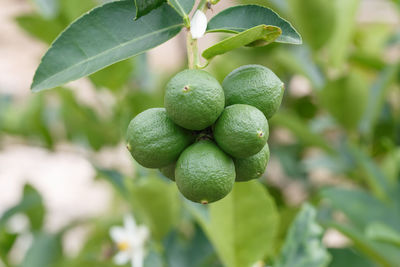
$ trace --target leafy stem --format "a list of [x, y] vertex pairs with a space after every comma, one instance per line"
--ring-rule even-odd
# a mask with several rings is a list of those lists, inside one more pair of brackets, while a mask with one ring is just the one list
[[[188, 28], [187, 35], [187, 39], [186, 41], [187, 49], [188, 65], [189, 69], [200, 69], [204, 68], [209, 64], [208, 60], [204, 66], [200, 66], [200, 58], [198, 50], [198, 44], [197, 39], [193, 39], [191, 34], [190, 31], [190, 26], [189, 24], [189, 28], [185, 22], [185, 26]], [[209, 7], [209, 5], [216, 1], [216, 3], [219, 1], [201, 0], [199, 4], [198, 5], [196, 10], [202, 10], [205, 14]]]
[[187, 31], [187, 44], [186, 42], [187, 49], [188, 65], [189, 69], [195, 69], [199, 65], [199, 61], [198, 44], [196, 39], [193, 39], [189, 28]]

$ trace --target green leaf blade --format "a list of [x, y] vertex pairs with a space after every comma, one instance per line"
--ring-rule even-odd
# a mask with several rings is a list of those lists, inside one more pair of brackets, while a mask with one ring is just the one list
[[193, 8], [195, 1], [196, 0], [168, 0], [168, 4], [172, 6], [179, 14], [182, 17], [186, 17], [190, 12]]
[[151, 12], [152, 10], [157, 8], [162, 5], [165, 1], [166, 0], [135, 0], [136, 10], [136, 15], [135, 19], [138, 19], [143, 16]]
[[210, 59], [217, 55], [220, 55], [237, 48], [257, 42], [262, 41], [264, 45], [271, 43], [275, 40], [280, 36], [282, 32], [280, 28], [274, 26], [260, 25], [247, 30], [246, 30], [228, 38], [206, 49], [202, 54], [203, 58]]
[[[226, 9], [215, 16], [208, 22], [207, 32], [221, 32], [238, 33], [262, 24], [274, 26], [281, 28], [282, 34], [276, 40], [275, 42], [295, 44], [301, 44], [302, 40], [300, 35], [289, 22], [280, 17], [277, 13], [268, 8], [255, 5], [241, 5]], [[247, 14], [253, 14], [250, 16]]]
[[42, 59], [42, 61], [37, 70], [31, 87], [33, 91], [38, 91], [53, 88], [73, 80], [86, 76], [114, 63], [144, 52], [168, 40], [178, 34], [182, 27], [181, 19], [175, 11], [166, 4], [146, 16], [134, 21], [135, 7], [131, 1], [115, 1], [94, 9], [89, 13], [83, 16], [72, 24], [58, 37]]
[[209, 209], [192, 203], [188, 206], [203, 228], [225, 266], [232, 267], [246, 267], [250, 266], [267, 255], [272, 251], [278, 228], [279, 216], [273, 199], [261, 184], [257, 180], [243, 183], [236, 183], [232, 192], [225, 198], [215, 203], [209, 205]]
[[322, 243], [322, 238], [323, 228], [316, 223], [316, 211], [310, 204], [305, 204], [290, 227], [289, 231], [279, 257], [274, 267], [325, 267], [329, 264], [331, 257]]

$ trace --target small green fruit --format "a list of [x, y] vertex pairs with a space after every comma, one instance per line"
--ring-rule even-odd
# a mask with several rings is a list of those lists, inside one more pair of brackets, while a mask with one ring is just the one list
[[178, 160], [175, 171], [175, 177], [178, 188], [183, 195], [189, 200], [200, 203], [205, 204], [213, 202], [223, 198], [231, 191], [235, 180], [235, 167], [232, 159], [221, 150], [213, 142], [206, 140], [202, 140], [185, 149]]
[[222, 85], [224, 90], [226, 103], [227, 106], [235, 104], [246, 104], [254, 106], [264, 113], [267, 119], [272, 117], [280, 107], [284, 91], [284, 85], [280, 79], [269, 69], [260, 65], [245, 65], [233, 70], [224, 80]]
[[236, 104], [225, 108], [215, 125], [214, 130], [214, 137], [218, 145], [227, 153], [236, 158], [245, 158], [253, 155], [259, 152], [266, 144], [269, 134], [268, 122], [263, 113], [253, 106], [241, 104]]
[[223, 110], [225, 105], [225, 99], [223, 89], [217, 80], [211, 75], [205, 71], [201, 70], [191, 70], [184, 70], [173, 77], [166, 86], [166, 92], [164, 100], [164, 104], [168, 115], [175, 123], [187, 129], [196, 130], [201, 130], [213, 124], [217, 119]]
[[236, 172], [236, 182], [248, 181], [254, 179], [260, 178], [265, 171], [270, 157], [270, 153], [268, 144], [266, 144], [262, 150], [256, 154], [252, 156], [246, 158], [238, 159], [234, 159], [234, 161]]
[[136, 161], [145, 167], [152, 168], [160, 168], [168, 165], [176, 161], [180, 154], [187, 146], [191, 144], [193, 140], [193, 136], [191, 132], [184, 129], [173, 123], [168, 117], [164, 108], [151, 108], [137, 115], [129, 124], [127, 132], [128, 149]]
[[166, 166], [159, 169], [162, 174], [166, 177], [173, 181], [175, 181], [175, 174], [176, 162], [174, 162], [171, 164]]

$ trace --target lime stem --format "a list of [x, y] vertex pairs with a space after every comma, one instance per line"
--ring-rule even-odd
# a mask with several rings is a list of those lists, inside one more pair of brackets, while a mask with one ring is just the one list
[[187, 44], [187, 49], [188, 65], [189, 69], [195, 69], [199, 63], [199, 57], [197, 40], [192, 38], [192, 36], [189, 29], [188, 28], [187, 37], [187, 41], [186, 46]]

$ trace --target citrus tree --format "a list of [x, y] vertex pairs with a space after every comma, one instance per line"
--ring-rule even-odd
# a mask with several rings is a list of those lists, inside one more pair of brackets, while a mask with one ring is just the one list
[[[1, 97], [0, 129], [8, 134], [18, 135], [53, 150], [57, 143], [67, 140], [95, 152], [106, 146], [118, 146], [122, 141], [133, 158], [134, 174], [118, 169], [105, 168], [90, 158], [99, 178], [110, 183], [117, 197], [109, 213], [101, 218], [70, 223], [55, 233], [47, 230], [43, 223], [47, 211], [40, 193], [30, 185], [25, 185], [21, 201], [0, 216], [0, 259], [7, 265], [16, 265], [10, 258], [10, 252], [20, 235], [7, 229], [7, 224], [15, 214], [26, 214], [33, 240], [22, 261], [22, 266], [109, 266], [129, 264], [133, 266], [273, 266], [277, 267], [370, 266], [396, 266], [400, 260], [399, 160], [398, 145], [399, 118], [394, 115], [399, 111], [392, 99], [397, 97], [399, 64], [383, 61], [382, 55], [386, 49], [398, 45], [398, 35], [389, 27], [363, 28], [356, 25], [354, 18], [359, 5], [359, 0], [256, 1], [242, 0], [216, 14], [213, 10], [224, 1], [165, 0], [125, 0], [100, 3], [90, 0], [36, 1], [38, 12], [17, 17], [16, 22], [27, 32], [50, 45], [36, 71], [31, 88], [35, 93], [23, 108], [16, 110], [12, 99]], [[145, 52], [175, 37], [180, 33], [186, 36], [186, 63], [178, 73], [165, 72], [158, 78], [148, 65]], [[88, 105], [82, 104], [67, 83], [86, 76], [100, 95], [106, 92], [112, 94], [113, 104], [102, 106], [108, 115], [101, 114]], [[90, 227], [90, 232], [78, 255], [65, 255], [62, 239], [70, 230], [82, 225]], [[351, 190], [334, 185], [323, 189], [310, 178], [321, 167], [336, 175], [345, 176], [343, 184], [351, 183]], [[325, 248], [321, 238], [327, 229], [341, 232], [349, 242], [339, 248]], [[299, 183], [311, 203], [291, 203], [289, 187]], [[289, 82], [301, 78], [312, 91], [302, 96], [295, 96]], [[219, 32], [218, 41], [201, 52], [198, 48], [198, 39], [214, 35]], [[284, 174], [265, 172], [270, 159], [275, 159]], [[61, 121], [64, 129], [63, 136], [55, 130]], [[280, 140], [289, 131], [292, 141]], [[282, 17], [293, 19], [293, 25]]]

